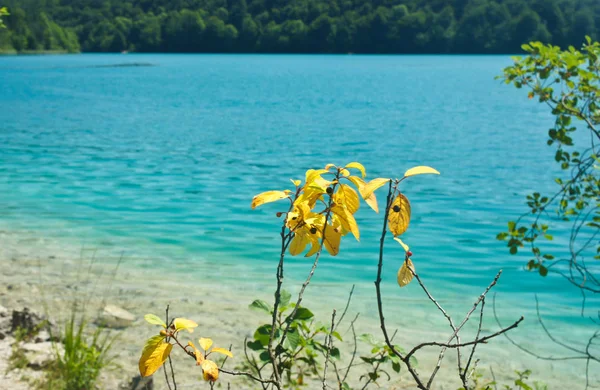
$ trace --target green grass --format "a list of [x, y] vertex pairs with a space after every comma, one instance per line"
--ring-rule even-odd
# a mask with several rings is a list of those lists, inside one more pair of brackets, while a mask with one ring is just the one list
[[70, 319], [65, 325], [64, 334], [60, 335], [65, 350], [60, 350], [57, 343], [55, 349], [56, 360], [49, 369], [45, 382], [41, 384], [40, 388], [47, 389], [76, 390], [89, 390], [94, 389], [101, 371], [112, 363], [110, 352], [116, 337], [111, 335], [105, 328], [97, 328], [90, 336], [86, 336], [89, 324], [82, 314], [77, 321], [76, 309], [73, 309]]

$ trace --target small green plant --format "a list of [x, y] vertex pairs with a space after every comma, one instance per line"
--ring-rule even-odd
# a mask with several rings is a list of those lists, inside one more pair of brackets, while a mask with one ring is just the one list
[[[506, 390], [548, 390], [548, 386], [540, 382], [534, 381], [533, 383], [529, 382], [529, 378], [532, 373], [532, 370], [515, 371], [516, 377], [511, 385], [506, 384], [502, 385], [498, 384], [496, 380], [492, 380], [486, 377], [483, 370], [475, 370], [469, 380], [470, 382], [470, 389], [475, 390], [489, 390], [493, 389], [495, 390], [499, 389]], [[464, 386], [457, 390], [465, 390]]]
[[101, 371], [112, 362], [110, 351], [116, 338], [103, 328], [97, 328], [89, 337], [87, 333], [89, 324], [82, 314], [78, 320], [77, 312], [75, 308], [65, 326], [64, 331], [60, 338], [63, 344], [61, 349], [58, 342], [54, 343], [55, 360], [51, 365], [45, 383], [41, 384], [41, 388], [53, 389], [74, 390], [93, 389]]
[[44, 320], [32, 328], [22, 327], [18, 327], [13, 334], [15, 341], [11, 347], [11, 354], [9, 358], [9, 363], [7, 371], [26, 368], [29, 364], [29, 362], [24, 351], [20, 347], [20, 343], [32, 341], [39, 333], [43, 328], [47, 326], [48, 322]]
[[10, 15], [6, 7], [0, 7], [0, 28], [6, 28], [6, 27], [2, 19], [2, 16], [5, 16]]
[[9, 358], [9, 363], [7, 368], [7, 372], [17, 369], [24, 369], [29, 365], [29, 361], [26, 356], [24, 351], [19, 347], [18, 343], [14, 343], [11, 348], [12, 349], [11, 354]]

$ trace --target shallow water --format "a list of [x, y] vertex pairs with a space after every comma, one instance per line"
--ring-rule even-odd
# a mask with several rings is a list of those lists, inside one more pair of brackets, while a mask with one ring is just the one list
[[[524, 313], [533, 328], [535, 320], [534, 294], [539, 294], [543, 316], [560, 332], [585, 333], [590, 323], [579, 316], [580, 292], [553, 276], [543, 278], [523, 270], [528, 255], [512, 256], [494, 236], [524, 210], [524, 196], [533, 190], [554, 191], [553, 150], [545, 145], [545, 133], [553, 122], [546, 109], [523, 93], [494, 79], [511, 60], [504, 56], [269, 56], [233, 55], [76, 55], [66, 56], [0, 57], [2, 119], [0, 123], [0, 228], [26, 236], [54, 238], [65, 245], [96, 247], [113, 259], [123, 250], [130, 259], [123, 266], [155, 269], [167, 278], [210, 278], [236, 282], [266, 292], [277, 257], [278, 233], [277, 204], [250, 211], [251, 196], [265, 190], [290, 188], [289, 178], [303, 178], [305, 169], [360, 160], [366, 167], [369, 177], [397, 177], [413, 165], [431, 165], [441, 171], [441, 177], [423, 176], [407, 180], [404, 191], [412, 202], [413, 219], [404, 240], [411, 245], [417, 269], [438, 297], [457, 315], [465, 312], [501, 267], [505, 271], [496, 289], [502, 319], [508, 321]], [[338, 257], [324, 256], [312, 284], [342, 301], [352, 283], [363, 287], [356, 298], [366, 314], [374, 314], [372, 284], [375, 276], [381, 217], [363, 205], [357, 217], [361, 228], [361, 243], [347, 236]], [[389, 302], [426, 303], [416, 283], [400, 291], [395, 285], [395, 275], [402, 258], [401, 249], [391, 241], [383, 277]], [[303, 257], [287, 259], [289, 280], [302, 280], [310, 265]], [[550, 247], [558, 251], [568, 235], [558, 230]], [[552, 349], [550, 341], [541, 335], [533, 347]], [[154, 64], [147, 67], [105, 66], [129, 63]], [[418, 320], [421, 314], [413, 311], [402, 316]], [[514, 337], [528, 340], [526, 332]]]

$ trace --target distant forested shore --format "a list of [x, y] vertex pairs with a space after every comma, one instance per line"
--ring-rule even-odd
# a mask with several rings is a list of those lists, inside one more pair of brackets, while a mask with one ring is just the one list
[[7, 6], [11, 15], [3, 17], [8, 28], [0, 31], [0, 52], [80, 51], [89, 52], [208, 52], [295, 53], [519, 53], [522, 42], [537, 40], [565, 47], [569, 45], [580, 46], [585, 35], [600, 39], [600, 1], [596, 0], [279, 0], [0, 0], [0, 6]]

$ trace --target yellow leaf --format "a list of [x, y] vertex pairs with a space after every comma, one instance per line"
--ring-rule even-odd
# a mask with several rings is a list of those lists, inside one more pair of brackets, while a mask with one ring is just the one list
[[146, 377], [151, 375], [167, 360], [172, 348], [172, 344], [163, 341], [165, 337], [161, 336], [155, 336], [147, 341], [139, 361], [139, 369], [141, 377]]
[[328, 170], [332, 168], [333, 167], [335, 167], [335, 164], [330, 164], [332, 163], [328, 164], [325, 166], [325, 170]]
[[173, 322], [173, 323], [177, 332], [184, 329], [191, 333], [193, 332], [194, 328], [195, 328], [199, 325], [197, 323], [191, 320], [183, 318], [176, 318]]
[[289, 197], [289, 191], [267, 191], [257, 195], [252, 199], [251, 208], [254, 209], [259, 206], [263, 204], [272, 202]]
[[305, 256], [305, 257], [309, 257], [315, 255], [313, 254], [317, 253], [321, 245], [320, 240], [320, 235], [318, 234], [311, 234], [309, 237], [310, 241], [312, 245], [310, 250], [309, 251]]
[[206, 351], [208, 351], [212, 345], [213, 343], [212, 339], [208, 338], [200, 338], [199, 340], [199, 344], [202, 349]]
[[218, 366], [213, 361], [206, 359], [202, 364], [201, 366], [203, 371], [203, 376], [204, 380], [214, 382], [218, 379], [219, 373]]
[[300, 231], [296, 232], [294, 238], [290, 244], [289, 251], [292, 256], [295, 256], [303, 252], [306, 247], [310, 241], [310, 240], [304, 229], [300, 229]]
[[310, 185], [314, 182], [319, 178], [322, 179], [320, 175], [321, 175], [328, 172], [328, 170], [326, 169], [314, 170], [315, 169], [310, 169], [306, 171], [305, 180], [306, 185]]
[[368, 198], [364, 199], [367, 204], [377, 213], [379, 212], [378, 207], [377, 200], [374, 192]]
[[290, 180], [296, 187], [300, 186], [301, 182], [301, 180], [296, 180], [290, 179]]
[[352, 162], [348, 164], [347, 164], [345, 168], [354, 168], [359, 170], [362, 176], [362, 178], [365, 178], [366, 176], [366, 171], [363, 165], [357, 162]]
[[388, 219], [390, 230], [394, 236], [398, 236], [404, 233], [408, 228], [410, 221], [411, 213], [411, 209], [410, 204], [407, 198], [401, 193], [394, 199], [394, 200], [389, 211]]
[[341, 234], [337, 230], [337, 229], [333, 227], [328, 225], [325, 230], [324, 245], [328, 252], [333, 256], [338, 255], [339, 251], [341, 239]]
[[340, 184], [339, 191], [335, 195], [334, 200], [336, 204], [340, 204], [345, 206], [350, 213], [355, 214], [359, 208], [360, 204], [359, 198], [356, 192], [349, 185], [345, 184]]
[[190, 341], [188, 342], [188, 346], [192, 347], [194, 351], [195, 357], [197, 362], [196, 365], [201, 365], [204, 360], [204, 357], [201, 351], [197, 349], [195, 345]]
[[365, 184], [364, 180], [357, 176], [349, 176], [347, 179], [351, 181], [357, 188], [360, 192], [361, 189]]
[[[403, 263], [398, 272], [397, 281], [400, 287], [403, 287], [409, 284], [413, 278], [415, 270], [414, 264], [411, 259], [407, 259]], [[412, 268], [412, 273], [411, 271]]]
[[409, 251], [409, 247], [399, 238], [398, 237], [394, 237], [394, 241], [395, 239], [403, 248], [405, 252], [407, 252]]
[[322, 195], [326, 193], [326, 189], [316, 186], [311, 186], [309, 187], [305, 187], [302, 193], [296, 200], [294, 203], [296, 205], [302, 204], [306, 204], [309, 209], [313, 208], [317, 201]]
[[340, 172], [343, 177], [347, 177], [350, 176], [350, 172], [346, 169], [342, 168], [340, 171]]
[[219, 348], [213, 348], [211, 351], [211, 353], [214, 352], [223, 354], [231, 358], [233, 358], [233, 354], [228, 350], [227, 349], [218, 347]]
[[374, 192], [376, 190], [382, 186], [390, 181], [390, 179], [380, 178], [376, 178], [367, 183], [360, 189], [359, 190], [362, 196], [365, 200], [371, 196]]
[[355, 219], [352, 214], [345, 208], [341, 206], [337, 206], [332, 207], [332, 211], [339, 219], [343, 228], [352, 233], [359, 242], [360, 240], [360, 235], [359, 231], [358, 226]]
[[407, 170], [404, 175], [404, 177], [408, 177], [417, 175], [426, 174], [435, 174], [439, 175], [440, 174], [436, 169], [426, 166], [417, 166]]
[[153, 314], [146, 314], [144, 317], [144, 318], [148, 323], [156, 325], [160, 325], [164, 327], [165, 328], [167, 327], [163, 320], [161, 319], [157, 316]]

